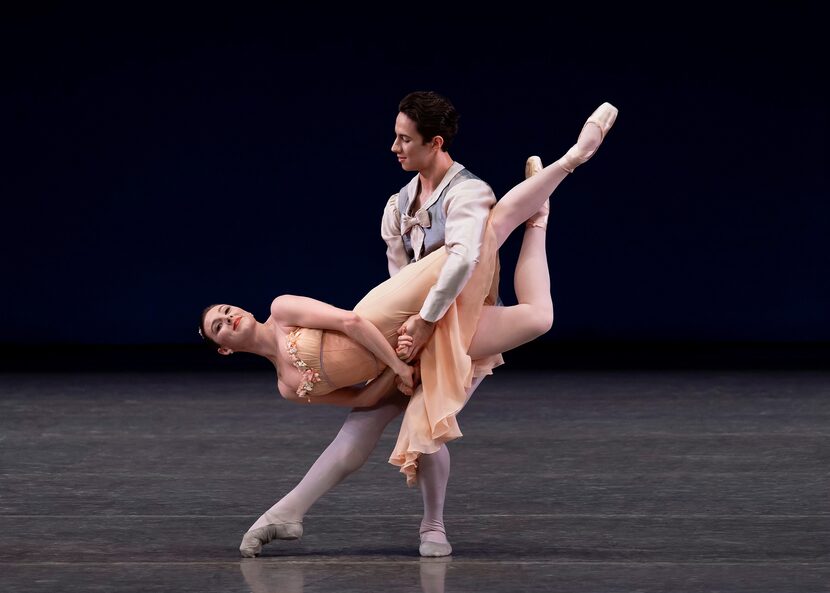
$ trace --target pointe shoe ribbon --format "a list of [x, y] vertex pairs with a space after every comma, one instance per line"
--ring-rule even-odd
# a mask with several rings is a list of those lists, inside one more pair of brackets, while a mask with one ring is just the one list
[[573, 173], [574, 169], [588, 160], [592, 157], [614, 123], [618, 113], [618, 109], [609, 103], [604, 101], [592, 114], [584, 124], [583, 129], [590, 124], [596, 125], [600, 131], [600, 142], [592, 149], [587, 151], [583, 148], [579, 146], [579, 140], [557, 163], [569, 173]]
[[[542, 208], [525, 223], [528, 228], [533, 227], [546, 228], [548, 219], [549, 209], [549, 200], [546, 201]], [[525, 167], [525, 178], [529, 178], [539, 173], [543, 170], [543, 165], [540, 157], [534, 155], [527, 159]]]
[[246, 532], [240, 545], [239, 549], [242, 556], [250, 558], [258, 556], [263, 546], [275, 539], [294, 540], [301, 538], [303, 531], [302, 522], [281, 522], [283, 523], [269, 524]]

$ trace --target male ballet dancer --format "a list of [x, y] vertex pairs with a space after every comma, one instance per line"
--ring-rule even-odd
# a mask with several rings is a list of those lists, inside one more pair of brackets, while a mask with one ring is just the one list
[[[458, 114], [449, 100], [434, 92], [413, 92], [401, 100], [395, 124], [395, 139], [391, 148], [404, 171], [418, 172], [416, 176], [386, 203], [380, 232], [386, 242], [389, 273], [394, 276], [402, 267], [442, 247], [448, 248], [449, 256], [421, 311], [407, 322], [405, 330], [414, 340], [408, 361], [413, 361], [431, 335], [436, 321], [440, 319], [464, 287], [476, 264], [481, 237], [496, 196], [488, 185], [451, 158], [448, 151], [458, 129]], [[399, 396], [370, 409], [352, 409], [338, 434], [295, 488], [268, 510], [253, 524], [240, 545], [242, 556], [255, 557], [270, 537], [280, 538], [280, 530], [271, 530], [270, 535], [260, 528], [269, 525], [292, 524], [295, 528], [286, 533], [293, 539], [297, 536], [296, 526], [319, 498], [363, 465], [376, 446], [386, 426], [405, 409], [407, 399]], [[452, 551], [443, 522], [443, 509], [450, 468], [450, 455], [445, 445], [436, 452], [419, 458], [418, 483], [423, 496], [424, 513], [420, 526], [420, 555], [425, 556], [448, 556]], [[482, 381], [480, 377], [473, 380], [468, 397]]]

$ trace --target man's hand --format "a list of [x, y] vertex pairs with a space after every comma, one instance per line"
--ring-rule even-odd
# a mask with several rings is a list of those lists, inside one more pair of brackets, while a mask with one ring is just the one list
[[411, 343], [409, 346], [408, 354], [405, 358], [406, 351], [401, 352], [399, 347], [398, 353], [399, 357], [407, 363], [416, 359], [424, 346], [431, 336], [434, 330], [435, 323], [426, 321], [417, 314], [412, 316], [399, 328], [398, 333], [399, 336], [407, 335], [411, 337]]

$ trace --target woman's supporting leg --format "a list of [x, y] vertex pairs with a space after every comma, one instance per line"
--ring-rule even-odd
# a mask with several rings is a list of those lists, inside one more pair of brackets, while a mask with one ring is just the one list
[[538, 211], [564, 178], [578, 166], [588, 160], [595, 152], [616, 119], [617, 109], [608, 103], [603, 103], [586, 121], [575, 145], [560, 159], [511, 189], [494, 207], [491, 223], [496, 233], [498, 245], [502, 245], [511, 232]]
[[[377, 444], [385, 428], [405, 407], [407, 400], [400, 397], [370, 409], [356, 409], [351, 411], [338, 434], [309, 470], [297, 486], [262, 515], [250, 528], [243, 538], [240, 548], [241, 555], [250, 557], [258, 554], [262, 546], [275, 538], [296, 539], [302, 531], [301, 525], [304, 515], [318, 499], [363, 465]], [[279, 526], [283, 525], [290, 526], [285, 530], [267, 528], [274, 525]]]

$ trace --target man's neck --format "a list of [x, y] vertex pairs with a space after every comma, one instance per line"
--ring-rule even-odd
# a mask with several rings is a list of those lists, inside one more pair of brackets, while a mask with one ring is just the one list
[[428, 167], [419, 172], [419, 183], [420, 187], [419, 200], [422, 203], [428, 196], [432, 194], [441, 182], [449, 169], [454, 163], [448, 152], [440, 152], [433, 163]]

